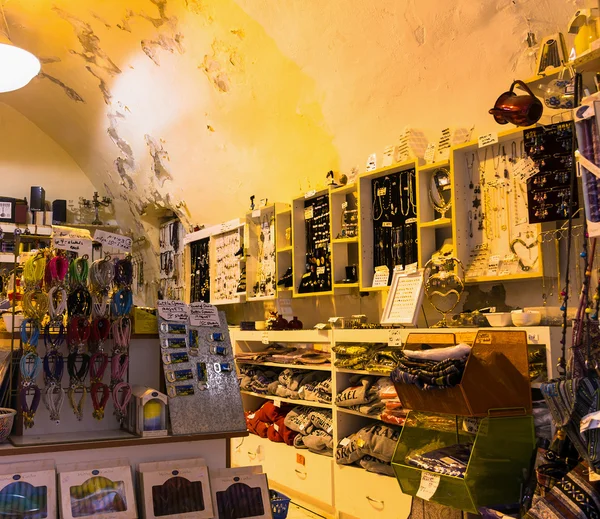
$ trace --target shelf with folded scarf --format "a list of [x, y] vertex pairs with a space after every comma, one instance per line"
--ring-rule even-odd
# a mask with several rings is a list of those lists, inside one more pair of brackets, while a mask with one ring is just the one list
[[[544, 272], [543, 249], [538, 238], [541, 231], [541, 223], [566, 219], [563, 200], [556, 195], [568, 187], [569, 174], [563, 170], [568, 166], [557, 159], [548, 160], [540, 151], [528, 158], [534, 146], [526, 145], [524, 137], [528, 130], [515, 129], [498, 133], [498, 142], [481, 148], [476, 140], [453, 147], [451, 153], [453, 180], [452, 205], [454, 244], [454, 255], [463, 263], [465, 271], [465, 283], [479, 283], [505, 281], [516, 281], [543, 277]], [[544, 170], [525, 181], [520, 173], [524, 160], [532, 158], [537, 168]], [[553, 153], [560, 151], [553, 148]], [[560, 150], [566, 151], [559, 145]]]
[[322, 403], [322, 402], [300, 399], [296, 399], [281, 397], [269, 394], [263, 394], [244, 390], [240, 390], [241, 394], [249, 396], [266, 400], [270, 400], [274, 402], [282, 402], [299, 405], [304, 405], [328, 409], [332, 409], [332, 404]]
[[471, 420], [465, 421], [464, 417], [410, 411], [402, 429], [392, 460], [392, 466], [403, 493], [412, 496], [416, 496], [426, 478], [432, 481], [432, 502], [470, 512], [477, 513], [479, 507], [503, 503], [515, 503], [520, 499], [524, 475], [528, 473], [536, 442], [532, 416], [486, 417], [476, 421]]
[[324, 330], [309, 329], [303, 330], [266, 330], [260, 331], [256, 330], [240, 330], [232, 327], [230, 330], [233, 336], [233, 340], [246, 343], [263, 343], [260, 349], [264, 349], [264, 344], [275, 343], [330, 343], [331, 339], [330, 330]]
[[261, 362], [251, 361], [235, 358], [237, 365], [250, 365], [271, 367], [286, 368], [317, 371], [331, 371], [332, 366], [329, 363], [325, 364], [291, 364], [287, 363], [265, 362]]

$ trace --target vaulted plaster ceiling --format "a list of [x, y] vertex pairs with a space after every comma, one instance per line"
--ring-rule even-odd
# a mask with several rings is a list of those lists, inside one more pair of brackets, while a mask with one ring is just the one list
[[376, 0], [5, 0], [4, 7], [12, 41], [42, 58], [42, 73], [24, 89], [1, 97], [55, 139], [76, 161], [100, 190], [116, 198], [120, 219], [127, 228], [150, 205], [170, 207], [191, 223], [215, 223], [243, 215], [251, 194], [283, 202], [321, 181], [329, 169], [348, 171], [354, 165], [364, 166], [367, 155], [395, 142], [404, 126], [422, 128], [434, 138], [445, 126], [476, 126], [479, 133], [497, 128], [486, 110], [515, 77], [531, 76], [536, 52], [525, 44], [528, 29], [538, 37], [565, 29], [568, 19], [584, 0], [454, 0]]

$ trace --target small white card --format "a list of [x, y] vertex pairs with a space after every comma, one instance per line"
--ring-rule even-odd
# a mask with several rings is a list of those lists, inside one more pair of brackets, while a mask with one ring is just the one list
[[428, 472], [422, 472], [420, 486], [417, 492], [416, 496], [428, 502], [433, 496], [437, 490], [441, 479], [440, 475], [435, 474]]
[[403, 343], [400, 329], [390, 329], [388, 335], [388, 346], [393, 346], [398, 347], [403, 345]]
[[481, 134], [478, 138], [478, 147], [481, 148], [497, 143], [498, 143], [498, 135], [496, 132], [492, 132], [482, 135]]
[[369, 172], [369, 171], [373, 171], [377, 168], [376, 163], [376, 154], [370, 154], [367, 161], [366, 171]]
[[175, 300], [158, 300], [157, 305], [158, 313], [161, 318], [168, 321], [181, 322], [187, 322], [189, 315], [189, 308], [187, 304], [181, 301]]
[[217, 307], [204, 302], [196, 302], [190, 304], [190, 322], [191, 326], [208, 327], [220, 327], [220, 321]]
[[388, 286], [389, 276], [389, 268], [386, 266], [380, 266], [376, 267], [372, 285], [372, 287], [384, 287]]
[[112, 248], [126, 252], [131, 252], [132, 246], [132, 238], [120, 234], [112, 233], [101, 230], [96, 230], [94, 234], [94, 240], [100, 243], [104, 246]]

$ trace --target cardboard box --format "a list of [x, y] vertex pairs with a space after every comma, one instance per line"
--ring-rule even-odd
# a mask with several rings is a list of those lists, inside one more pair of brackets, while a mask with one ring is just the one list
[[258, 466], [251, 467], [241, 467], [230, 469], [219, 469], [211, 471], [210, 478], [214, 509], [217, 517], [224, 517], [229, 516], [226, 512], [234, 509], [238, 516], [247, 519], [272, 519], [272, 515], [267, 476], [262, 473], [262, 467]]
[[98, 519], [138, 519], [130, 462], [126, 459], [117, 459], [104, 461], [67, 464], [58, 467], [61, 519], [91, 518]]
[[42, 461], [8, 464], [0, 465], [0, 517], [27, 517], [33, 519], [57, 518], [56, 503], [56, 472], [53, 460], [43, 460]]
[[134, 328], [134, 334], [158, 334], [158, 320], [156, 308], [142, 307], [135, 307], [133, 312]]
[[[128, 431], [139, 436], [146, 437], [168, 436], [167, 423], [167, 416], [168, 396], [154, 389], [144, 386], [132, 386], [132, 397], [129, 404], [126, 426]], [[155, 409], [150, 409], [150, 405], [158, 407]]]
[[213, 507], [208, 469], [203, 458], [175, 460], [161, 462], [141, 463], [138, 468], [141, 493], [142, 508], [141, 513], [145, 519], [211, 519], [215, 517]]

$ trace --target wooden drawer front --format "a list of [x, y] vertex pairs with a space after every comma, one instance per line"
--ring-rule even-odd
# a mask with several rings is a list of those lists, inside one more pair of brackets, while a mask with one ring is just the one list
[[231, 462], [232, 466], [264, 465], [264, 459], [265, 443], [269, 440], [265, 440], [255, 435], [251, 434], [249, 436], [242, 439], [231, 439]]
[[360, 468], [340, 466], [335, 467], [335, 504], [337, 510], [344, 513], [357, 518], [398, 519], [407, 519], [411, 511], [412, 497], [402, 494], [397, 479], [368, 472]]

